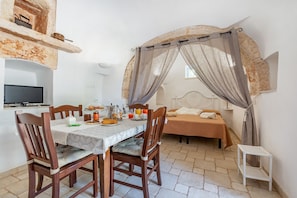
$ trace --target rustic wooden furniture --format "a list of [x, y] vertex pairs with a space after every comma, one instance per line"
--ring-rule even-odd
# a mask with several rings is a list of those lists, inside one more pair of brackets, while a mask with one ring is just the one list
[[[113, 146], [110, 153], [111, 167], [111, 173], [110, 196], [112, 196], [114, 192], [114, 182], [134, 188], [142, 190], [145, 198], [149, 198], [148, 181], [149, 176], [155, 171], [157, 176], [157, 185], [161, 185], [160, 157], [160, 151], [161, 137], [165, 121], [166, 107], [161, 107], [155, 111], [151, 110], [151, 108], [148, 112], [148, 116], [147, 125], [143, 138], [139, 138], [133, 137], [119, 143]], [[142, 178], [142, 186], [140, 186], [116, 179], [115, 180], [114, 173], [116, 171], [121, 172], [129, 175], [133, 175]], [[135, 171], [124, 167], [125, 163], [131, 164], [135, 166], [139, 166], [141, 169], [141, 173]], [[115, 161], [119, 161], [120, 163], [115, 163]], [[148, 163], [152, 161], [152, 164]]]
[[[41, 117], [31, 114], [18, 112], [16, 111], [15, 115], [17, 128], [26, 152], [29, 176], [29, 188], [28, 197], [35, 197], [49, 188], [52, 187], [52, 198], [59, 198], [60, 188], [60, 180], [74, 173], [79, 168], [86, 171], [92, 172], [93, 177], [91, 181], [74, 193], [71, 197], [74, 197], [93, 186], [93, 196], [96, 197], [98, 193], [98, 155], [94, 155], [89, 151], [79, 149], [69, 146], [56, 146], [53, 140], [50, 124], [50, 114], [47, 112], [41, 114]], [[43, 176], [47, 176], [51, 179], [51, 183], [45, 186], [42, 186]], [[36, 188], [36, 181], [35, 176], [36, 172], [42, 178]], [[92, 161], [92, 169], [86, 168], [84, 166]]]
[[77, 118], [77, 123], [81, 125], [74, 127], [70, 127], [64, 122], [67, 120], [63, 119], [51, 120], [51, 127], [53, 136], [55, 142], [64, 145], [69, 145], [90, 151], [95, 154], [99, 154], [100, 188], [100, 193], [102, 198], [109, 198], [110, 178], [110, 147], [124, 140], [134, 136], [146, 129], [146, 120], [135, 121], [128, 119], [124, 119], [117, 124], [107, 125], [103, 125], [99, 123], [95, 124], [90, 124], [83, 121], [83, 117]]
[[53, 120], [57, 119], [56, 115], [58, 114], [59, 115], [61, 119], [68, 117], [70, 115], [75, 116], [75, 112], [79, 113], [78, 114], [77, 116], [83, 116], [82, 105], [75, 106], [71, 105], [62, 105], [57, 107], [51, 106], [50, 105], [49, 110], [52, 121]]

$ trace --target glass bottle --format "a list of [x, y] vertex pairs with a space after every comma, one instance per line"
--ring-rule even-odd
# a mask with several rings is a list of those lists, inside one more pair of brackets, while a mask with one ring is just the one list
[[99, 112], [98, 111], [94, 111], [93, 114], [93, 121], [98, 122], [99, 122]]

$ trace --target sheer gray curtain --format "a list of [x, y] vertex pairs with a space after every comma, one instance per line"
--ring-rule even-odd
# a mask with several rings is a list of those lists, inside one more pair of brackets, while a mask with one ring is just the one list
[[245, 116], [242, 131], [242, 143], [249, 145], [259, 145], [252, 101], [249, 92], [247, 79], [241, 62], [240, 51], [237, 36], [237, 30], [231, 30], [230, 32], [213, 34], [202, 38], [194, 38], [184, 42], [180, 49], [180, 51], [185, 61], [193, 70], [201, 81], [212, 91], [218, 96], [223, 99], [226, 100], [235, 105], [245, 109]]
[[[138, 103], [144, 103], [148, 101], [158, 89], [164, 80], [177, 56], [178, 52], [180, 51], [187, 64], [193, 69], [199, 79], [212, 91], [221, 98], [235, 105], [246, 109], [242, 130], [242, 143], [248, 145], [259, 145], [253, 106], [248, 87], [247, 77], [244, 71], [241, 60], [240, 51], [237, 34], [237, 30], [231, 29], [230, 31], [222, 33], [215, 33], [202, 37], [193, 37], [182, 40], [164, 44], [159, 44], [152, 47], [146, 47], [138, 48], [136, 54], [134, 67], [130, 84], [128, 102], [129, 104]], [[252, 164], [258, 163], [254, 160]]]
[[129, 90], [128, 104], [142, 103], [143, 104], [147, 102], [155, 93], [161, 85], [171, 68], [173, 63], [174, 63], [178, 54], [178, 49], [176, 45], [172, 45], [168, 44], [161, 44], [153, 46], [143, 47], [136, 49], [135, 62], [130, 83]]

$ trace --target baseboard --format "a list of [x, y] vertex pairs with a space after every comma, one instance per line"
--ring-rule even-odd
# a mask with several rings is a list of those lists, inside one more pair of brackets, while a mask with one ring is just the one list
[[289, 198], [289, 197], [278, 184], [273, 178], [273, 186], [280, 195], [282, 198]]

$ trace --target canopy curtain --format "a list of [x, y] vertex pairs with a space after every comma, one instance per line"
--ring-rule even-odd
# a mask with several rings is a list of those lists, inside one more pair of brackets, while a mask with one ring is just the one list
[[129, 89], [128, 105], [138, 103], [146, 103], [155, 93], [161, 85], [165, 79], [172, 66], [175, 61], [178, 54], [178, 49], [176, 45], [164, 44], [159, 44], [159, 45], [144, 47], [140, 47], [136, 49], [135, 62], [131, 78]]
[[[192, 68], [199, 80], [205, 84], [211, 91], [221, 98], [237, 106], [244, 108], [245, 112], [242, 130], [242, 136], [241, 140], [243, 144], [250, 145], [259, 145], [256, 125], [252, 100], [249, 92], [247, 78], [242, 65], [237, 35], [237, 31], [233, 29], [230, 32], [213, 34], [209, 36], [201, 38], [188, 40], [180, 47], [180, 51], [186, 63]], [[248, 161], [255, 165], [258, 163], [256, 159]]]
[[[238, 40], [237, 30], [233, 29], [226, 32], [214, 33], [201, 37], [193, 37], [164, 44], [159, 44], [154, 46], [137, 48], [135, 59], [135, 63], [130, 83], [128, 102], [129, 104], [138, 103], [145, 103], [152, 97], [164, 80], [177, 55], [180, 51], [185, 61], [194, 71], [199, 79], [203, 83], [213, 92], [221, 98], [235, 105], [246, 109], [242, 130], [242, 143], [248, 145], [259, 145], [253, 106], [248, 87], [247, 77], [245, 73], [242, 65]], [[257, 159], [249, 162], [256, 165]]]

